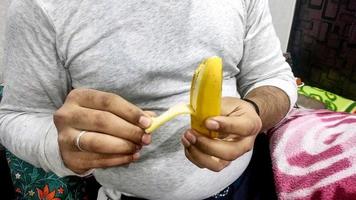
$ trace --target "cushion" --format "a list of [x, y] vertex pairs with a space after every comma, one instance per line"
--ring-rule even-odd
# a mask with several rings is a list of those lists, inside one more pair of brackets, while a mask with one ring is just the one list
[[271, 155], [276, 188], [279, 199], [356, 199], [356, 115], [340, 112], [335, 112], [327, 110], [319, 110], [295, 109], [283, 120], [279, 126], [269, 131]]

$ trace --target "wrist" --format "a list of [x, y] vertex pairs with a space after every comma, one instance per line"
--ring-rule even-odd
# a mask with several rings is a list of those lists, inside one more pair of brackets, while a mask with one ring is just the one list
[[289, 98], [284, 91], [280, 89], [273, 86], [261, 86], [250, 91], [245, 97], [246, 98], [256, 103], [259, 109], [260, 113], [260, 117], [262, 121], [263, 126], [262, 130], [264, 131], [270, 129], [283, 119], [286, 114], [289, 110]]
[[242, 100], [243, 100], [251, 105], [252, 105], [252, 106], [259, 117], [260, 115], [260, 109], [257, 103], [253, 100], [246, 98], [242, 98]]

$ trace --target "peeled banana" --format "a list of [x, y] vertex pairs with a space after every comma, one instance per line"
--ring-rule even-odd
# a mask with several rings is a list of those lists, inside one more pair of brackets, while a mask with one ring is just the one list
[[165, 123], [177, 116], [183, 114], [190, 114], [191, 118], [191, 127], [195, 130], [210, 137], [214, 138], [218, 137], [218, 133], [210, 131], [205, 128], [204, 122], [207, 118], [220, 115], [221, 109], [222, 78], [222, 58], [215, 56], [206, 59], [201, 63], [195, 71], [191, 84], [190, 97], [190, 104], [178, 104], [172, 107], [161, 115], [157, 117], [153, 117], [151, 126], [145, 130], [147, 133], [151, 133]]

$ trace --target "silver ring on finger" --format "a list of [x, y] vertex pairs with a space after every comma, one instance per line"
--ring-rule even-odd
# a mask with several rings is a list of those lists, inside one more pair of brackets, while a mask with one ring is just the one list
[[75, 141], [75, 145], [77, 148], [79, 150], [83, 152], [86, 151], [81, 147], [80, 143], [80, 140], [82, 136], [87, 132], [85, 131], [81, 131], [76, 137]]

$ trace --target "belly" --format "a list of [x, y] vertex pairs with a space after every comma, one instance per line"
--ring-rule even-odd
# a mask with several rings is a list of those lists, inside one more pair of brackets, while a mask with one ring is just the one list
[[189, 116], [184, 117], [180, 117], [170, 122], [159, 129], [153, 134], [153, 143], [149, 146], [142, 149], [140, 160], [129, 165], [106, 169], [99, 169], [95, 171], [95, 178], [106, 188], [112, 188], [117, 191], [132, 195], [138, 197], [149, 199], [202, 199], [213, 195], [222, 190], [236, 180], [243, 172], [246, 168], [251, 158], [251, 151], [245, 154], [233, 162], [226, 168], [220, 172], [216, 173], [206, 169], [201, 169], [194, 165], [185, 157], [183, 147], [180, 141], [181, 134], [189, 127]]

